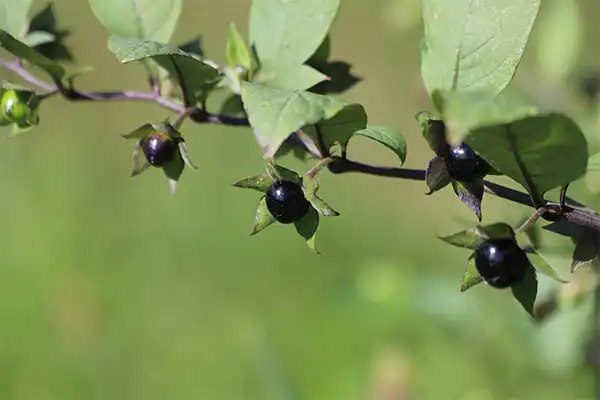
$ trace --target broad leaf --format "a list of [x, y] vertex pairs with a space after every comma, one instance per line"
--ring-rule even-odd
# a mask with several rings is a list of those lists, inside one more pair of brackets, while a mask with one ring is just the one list
[[270, 74], [261, 73], [257, 78], [257, 82], [271, 87], [293, 91], [296, 90], [307, 90], [322, 82], [330, 79], [330, 78], [312, 67], [302, 64], [304, 65], [295, 66], [285, 69], [279, 70]]
[[578, 125], [570, 118], [561, 114], [549, 112], [537, 114], [535, 109], [517, 100], [513, 101], [516, 97], [502, 96], [492, 97], [483, 93], [452, 93], [444, 92], [443, 97], [443, 113], [448, 129], [458, 136], [454, 140], [461, 140], [460, 136], [470, 132], [463, 140], [496, 170], [528, 188], [527, 178], [523, 173], [523, 168], [527, 171], [534, 185], [541, 194], [566, 184], [579, 178], [585, 174], [588, 160], [587, 140]]
[[307, 245], [314, 251], [318, 254], [320, 254], [316, 247], [315, 238], [319, 223], [319, 213], [315, 209], [311, 207], [308, 212], [301, 220], [294, 223], [298, 234], [302, 236], [305, 240]]
[[213, 66], [206, 62], [198, 55], [185, 52], [176, 47], [149, 40], [145, 40], [113, 36], [108, 40], [108, 49], [115, 54], [118, 60], [123, 63], [127, 63], [150, 58], [154, 60], [172, 76], [177, 78], [183, 90], [186, 94], [186, 101], [191, 104], [195, 104], [198, 93], [206, 88], [217, 79], [219, 73]]
[[256, 190], [260, 192], [265, 193], [269, 187], [273, 184], [273, 178], [266, 173], [261, 174], [245, 178], [236, 182], [232, 184], [232, 186], [241, 188], [252, 189]]
[[450, 184], [452, 180], [448, 172], [444, 158], [436, 155], [429, 162], [425, 174], [425, 180], [429, 190], [425, 195], [430, 195], [440, 190]]
[[534, 308], [538, 289], [538, 283], [535, 271], [531, 266], [527, 270], [526, 276], [522, 282], [516, 285], [511, 287], [513, 295], [527, 313], [531, 315], [535, 319], [536, 317], [534, 312]]
[[463, 292], [478, 284], [484, 282], [480, 275], [475, 266], [475, 260], [472, 255], [469, 259], [467, 266], [463, 275], [462, 280], [460, 291]]
[[403, 165], [406, 159], [407, 150], [404, 136], [393, 128], [388, 126], [376, 125], [368, 125], [366, 129], [363, 129], [356, 132], [355, 135], [366, 137], [380, 143], [395, 153], [399, 158], [401, 162], [400, 165]]
[[355, 131], [366, 127], [366, 114], [362, 106], [345, 102], [334, 98], [302, 91], [289, 91], [247, 82], [241, 82], [241, 97], [251, 125], [257, 140], [266, 158], [272, 158], [283, 143], [292, 133], [306, 126], [321, 123], [325, 141], [328, 146], [333, 142], [346, 143]]
[[251, 6], [249, 28], [250, 44], [254, 45], [262, 68], [270, 70], [286, 69], [291, 66], [296, 66], [304, 63], [315, 53], [324, 40], [337, 13], [340, 0], [313, 0], [293, 1], [271, 0], [253, 0]]
[[236, 27], [235, 23], [231, 22], [229, 28], [226, 49], [227, 62], [229, 66], [235, 67], [240, 66], [244, 67], [247, 71], [251, 71], [252, 67], [252, 60], [250, 52], [242, 36]]
[[275, 219], [269, 211], [266, 204], [266, 199], [264, 195], [260, 200], [255, 215], [253, 227], [250, 234], [251, 236], [256, 234], [272, 224], [277, 221]]
[[519, 64], [540, 6], [540, 0], [505, 0], [500, 3], [495, 0], [465, 0], [461, 1], [435, 0], [422, 0], [422, 12], [424, 24], [424, 36], [422, 47], [421, 73], [428, 93], [433, 93], [435, 89], [456, 90], [481, 90], [496, 94], [501, 92], [510, 82]]
[[16, 39], [11, 35], [4, 31], [0, 31], [0, 45], [6, 50], [22, 60], [26, 61], [47, 72], [51, 76], [56, 79], [61, 79], [65, 74], [64, 68], [59, 64], [43, 55]]
[[480, 222], [482, 218], [481, 204], [484, 192], [484, 186], [483, 179], [470, 182], [460, 182], [452, 179], [452, 186], [456, 194], [460, 200], [474, 212]]
[[33, 2], [32, 0], [0, 0], [0, 29], [8, 33], [12, 36], [18, 39], [24, 38], [27, 32], [29, 25], [29, 11]]
[[447, 236], [439, 237], [439, 239], [451, 245], [458, 247], [470, 249], [474, 250], [485, 240], [480, 235], [477, 230], [473, 229], [469, 229]]
[[160, 42], [168, 42], [175, 29], [182, 10], [182, 0], [89, 0], [93, 13], [103, 26], [109, 31], [110, 35], [153, 40]]

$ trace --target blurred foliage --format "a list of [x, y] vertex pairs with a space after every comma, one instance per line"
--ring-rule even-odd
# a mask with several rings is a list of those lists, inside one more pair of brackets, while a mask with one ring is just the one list
[[[275, 226], [252, 238], [247, 235], [257, 200], [230, 186], [238, 178], [263, 168], [258, 145], [248, 129], [185, 124], [182, 129], [198, 170], [181, 178], [176, 198], [163, 189], [163, 175], [149, 174], [130, 180], [130, 151], [119, 135], [148, 121], [166, 118], [167, 113], [147, 103], [69, 104], [58, 98], [47, 101], [41, 113], [44, 123], [33, 132], [4, 142], [0, 149], [0, 177], [3, 183], [3, 256], [0, 262], [0, 394], [1, 400], [138, 399], [275, 399], [375, 399], [592, 399], [595, 376], [585, 357], [590, 315], [594, 306], [592, 297], [539, 325], [533, 325], [506, 293], [476, 288], [460, 294], [460, 277], [467, 262], [464, 253], [435, 239], [465, 226], [457, 220], [475, 221], [472, 212], [454, 200], [452, 191], [425, 198], [426, 184], [356, 175], [321, 176], [323, 194], [342, 215], [319, 226], [319, 257], [294, 237], [295, 231]], [[347, 1], [343, 2], [331, 34], [331, 59], [347, 61], [363, 80], [343, 96], [366, 106], [371, 121], [401, 127], [410, 146], [409, 168], [425, 168], [430, 152], [413, 117], [416, 111], [430, 108], [419, 73], [419, 1]], [[600, 71], [599, 52], [585, 50], [566, 72], [563, 61], [543, 44], [542, 23], [536, 27], [517, 78], [525, 92], [579, 116], [590, 142], [598, 143], [600, 119], [578, 88], [582, 71]], [[54, 8], [70, 34], [64, 39], [80, 65], [94, 65], [94, 71], [79, 78], [82, 89], [145, 89], [144, 68], [134, 65], [120, 66], [106, 47], [107, 31], [95, 20], [87, 1], [62, 0]], [[182, 43], [201, 34], [204, 53], [223, 63], [229, 23], [233, 20], [245, 36], [250, 0], [186, 1], [173, 41]], [[592, 49], [600, 32], [593, 20], [600, 10], [597, 1], [579, 1], [580, 48]], [[360, 137], [348, 146], [351, 156], [395, 166], [398, 156]], [[484, 205], [487, 220], [520, 221], [530, 210], [489, 197]], [[562, 277], [569, 271], [572, 246], [569, 239], [541, 233], [545, 247], [568, 250], [551, 255]], [[600, 209], [600, 196], [578, 181], [568, 193], [590, 206]], [[400, 30], [389, 29], [392, 3], [397, 16], [407, 11]], [[539, 291], [549, 294], [556, 285], [542, 276]], [[541, 64], [562, 63], [549, 75], [539, 74]], [[303, 171], [301, 163], [290, 156], [285, 161]], [[14, 78], [2, 70], [1, 79]]]

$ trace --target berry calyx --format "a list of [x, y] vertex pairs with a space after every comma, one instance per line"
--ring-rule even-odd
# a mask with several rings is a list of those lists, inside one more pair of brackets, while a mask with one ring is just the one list
[[177, 150], [177, 144], [174, 139], [166, 134], [158, 132], [148, 136], [141, 140], [140, 145], [145, 156], [148, 162], [155, 167], [159, 167], [172, 160]]
[[266, 204], [269, 211], [276, 220], [283, 224], [287, 224], [298, 221], [306, 215], [309, 210], [310, 205], [309, 201], [305, 198], [302, 187], [298, 183], [288, 180], [278, 180], [269, 187], [266, 193]]
[[507, 288], [519, 283], [524, 279], [527, 269], [530, 265], [526, 254], [512, 238], [499, 238], [484, 241], [474, 252], [475, 266], [482, 279], [492, 287], [500, 289]]
[[472, 181], [484, 177], [491, 169], [490, 165], [473, 151], [469, 146], [462, 142], [460, 145], [454, 147], [450, 147], [445, 157], [445, 161], [448, 173], [453, 178], [458, 181]]

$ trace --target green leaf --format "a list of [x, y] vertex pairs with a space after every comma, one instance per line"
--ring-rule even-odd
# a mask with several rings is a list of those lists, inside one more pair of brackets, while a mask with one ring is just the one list
[[61, 79], [65, 74], [64, 68], [59, 64], [43, 55], [14, 38], [13, 36], [4, 31], [0, 31], [0, 46], [12, 54], [16, 57], [28, 62], [45, 71], [55, 79]]
[[528, 172], [534, 185], [541, 194], [580, 178], [586, 171], [588, 156], [587, 142], [583, 133], [577, 124], [567, 116], [557, 113], [550, 112], [534, 115], [536, 111], [532, 108], [519, 101], [508, 101], [509, 97], [502, 95], [494, 98], [482, 93], [444, 93], [443, 109], [444, 119], [450, 131], [458, 135], [454, 140], [460, 140], [460, 133], [471, 132], [463, 139], [472, 149], [489, 163], [493, 168], [528, 188], [527, 178], [523, 173], [523, 168]]
[[329, 58], [331, 53], [331, 37], [329, 33], [328, 33], [323, 40], [317, 49], [309, 59], [307, 63], [309, 64], [322, 66], [328, 63]]
[[257, 78], [256, 82], [272, 87], [291, 91], [300, 90], [308, 90], [321, 82], [331, 79], [319, 71], [310, 66], [302, 64], [304, 65], [294, 66], [274, 72], [268, 75], [263, 72], [261, 72]]
[[175, 194], [178, 184], [178, 182], [182, 174], [185, 167], [185, 163], [179, 152], [175, 156], [171, 161], [164, 165], [163, 165], [162, 169], [169, 182], [170, 187], [172, 194]]
[[485, 225], [478, 225], [476, 229], [480, 232], [481, 236], [487, 239], [495, 239], [508, 238], [515, 239], [515, 232], [511, 226], [502, 222], [498, 222], [500, 223], [496, 223]]
[[103, 26], [109, 31], [110, 35], [153, 40], [160, 42], [168, 42], [175, 29], [182, 10], [182, 0], [89, 0], [93, 13]]
[[439, 239], [449, 244], [457, 247], [470, 249], [475, 250], [484, 240], [476, 229], [469, 229], [447, 236], [439, 237]]
[[533, 266], [538, 272], [542, 273], [547, 276], [556, 281], [563, 283], [567, 283], [568, 281], [561, 279], [554, 269], [550, 265], [542, 255], [536, 251], [528, 252], [528, 257], [530, 261]]
[[537, 67], [544, 77], [557, 82], [566, 77], [576, 66], [585, 40], [583, 21], [585, 17], [582, 13], [580, 3], [576, 1], [544, 0], [544, 6], [541, 10], [536, 29], [536, 47]]
[[475, 266], [475, 261], [473, 255], [469, 259], [467, 266], [463, 275], [462, 280], [460, 291], [464, 292], [469, 289], [478, 284], [484, 282], [480, 275]]
[[33, 2], [32, 0], [0, 0], [0, 30], [7, 32], [16, 39], [21, 39], [25, 37], [29, 24], [29, 11]]
[[253, 176], [245, 178], [236, 182], [231, 185], [239, 188], [253, 189], [263, 193], [265, 193], [269, 187], [273, 184], [273, 180], [267, 172], [262, 174]]
[[302, 91], [289, 91], [247, 82], [241, 82], [241, 97], [256, 138], [266, 158], [272, 158], [283, 143], [292, 133], [306, 126], [321, 123], [325, 141], [329, 144], [336, 142], [342, 143], [347, 142], [355, 131], [366, 127], [366, 114], [362, 106], [325, 96]]
[[147, 123], [145, 124], [144, 124], [132, 131], [127, 133], [121, 134], [122, 137], [126, 139], [130, 139], [138, 141], [146, 137], [156, 131], [156, 130], [151, 123]]
[[299, 175], [294, 171], [277, 164], [269, 162], [267, 164], [266, 171], [268, 175], [273, 181], [280, 180], [289, 180], [295, 182], [299, 184], [301, 183], [301, 179]]
[[406, 160], [406, 156], [407, 152], [406, 143], [404, 136], [393, 128], [388, 126], [376, 125], [368, 125], [366, 129], [363, 129], [356, 132], [355, 135], [366, 137], [376, 141], [383, 145], [395, 153], [399, 158], [401, 162], [400, 165], [403, 165]]
[[339, 216], [340, 214], [332, 208], [326, 203], [316, 194], [319, 188], [319, 183], [317, 179], [306, 175], [302, 177], [302, 183], [304, 192], [306, 198], [319, 213], [320, 215], [325, 217], [330, 216]]
[[424, 24], [424, 39], [422, 45], [421, 73], [428, 93], [432, 94], [436, 89], [466, 91], [464, 90], [481, 90], [495, 94], [499, 93], [509, 84], [519, 64], [540, 6], [540, 0], [505, 0], [500, 4], [495, 0], [467, 0], [458, 2], [443, 0], [422, 0], [422, 12]]
[[442, 189], [452, 182], [452, 180], [447, 170], [446, 164], [444, 158], [436, 155], [429, 162], [426, 171], [425, 176], [425, 180], [429, 190], [425, 195], [430, 195]]
[[596, 231], [591, 229], [587, 229], [574, 241], [576, 242], [572, 257], [571, 269], [571, 273], [573, 273], [580, 267], [599, 259], [600, 245], [600, 234]]
[[218, 78], [219, 72], [211, 65], [203, 60], [200, 56], [185, 52], [176, 47], [153, 41], [130, 38], [111, 36], [108, 42], [108, 49], [115, 54], [118, 60], [123, 63], [127, 63], [150, 58], [154, 60], [171, 75], [177, 78], [182, 88], [186, 93], [186, 101], [192, 104], [196, 104], [196, 100], [198, 93], [204, 89]]
[[446, 133], [446, 126], [444, 121], [437, 119], [430, 112], [422, 111], [414, 115], [419, 124], [422, 136], [427, 142], [431, 150], [437, 155], [441, 155], [445, 153], [447, 148]]
[[524, 280], [520, 283], [511, 287], [511, 290], [516, 300], [520, 303], [524, 310], [534, 318], [536, 318], [534, 311], [538, 288], [538, 283], [534, 268], [528, 267]]
[[262, 70], [277, 70], [300, 65], [307, 61], [317, 50], [324, 40], [337, 13], [340, 0], [314, 0], [292, 1], [270, 0], [253, 0], [251, 5], [249, 27], [250, 43], [255, 46]]
[[480, 222], [482, 219], [481, 204], [484, 191], [484, 184], [483, 179], [479, 179], [471, 182], [460, 182], [452, 179], [452, 186], [458, 198], [474, 212]]
[[56, 35], [48, 32], [42, 31], [34, 31], [27, 34], [23, 40], [24, 43], [30, 47], [34, 47], [53, 42], [56, 40]]
[[227, 64], [232, 67], [242, 66], [248, 71], [252, 71], [252, 59], [247, 45], [237, 28], [234, 22], [230, 22], [229, 28], [226, 49]]
[[319, 222], [319, 213], [313, 208], [309, 208], [309, 211], [301, 220], [294, 223], [297, 231], [305, 240], [308, 246], [314, 251], [318, 254], [320, 254], [316, 247], [315, 238]]
[[264, 195], [260, 200], [257, 209], [252, 230], [250, 234], [251, 236], [256, 234], [272, 224], [277, 221], [275, 219], [269, 211], [266, 204], [266, 198]]

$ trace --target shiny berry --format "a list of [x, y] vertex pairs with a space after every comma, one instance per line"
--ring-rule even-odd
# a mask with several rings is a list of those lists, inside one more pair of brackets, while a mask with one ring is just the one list
[[17, 90], [11, 89], [4, 92], [0, 101], [1, 113], [5, 119], [23, 126], [29, 125], [29, 121], [30, 117], [37, 117], [35, 116], [31, 106], [33, 103], [35, 93], [24, 90]]
[[450, 147], [445, 157], [446, 167], [451, 177], [458, 181], [471, 181], [479, 178], [483, 178], [491, 169], [489, 164], [475, 153], [469, 146], [463, 143], [455, 147]]
[[152, 165], [158, 167], [172, 160], [176, 152], [177, 144], [174, 139], [163, 133], [155, 133], [141, 140], [140, 144], [143, 152], [148, 162]]
[[530, 265], [526, 254], [512, 238], [500, 238], [498, 239], [489, 239], [479, 245], [474, 254], [476, 268], [483, 280], [493, 287], [500, 289], [506, 288], [519, 283], [524, 279], [527, 269]]
[[291, 223], [299, 220], [306, 215], [309, 210], [310, 204], [304, 195], [302, 187], [298, 184], [292, 181], [286, 180], [280, 180], [273, 183], [268, 189], [266, 193], [266, 204], [269, 211], [276, 220], [283, 224]]

